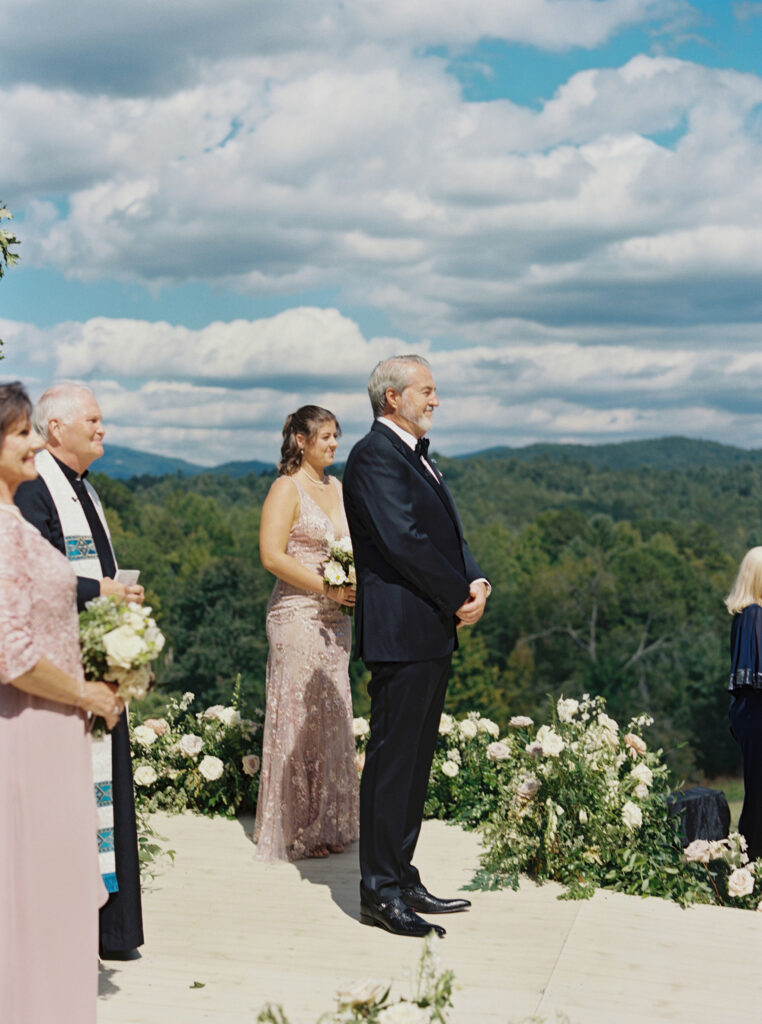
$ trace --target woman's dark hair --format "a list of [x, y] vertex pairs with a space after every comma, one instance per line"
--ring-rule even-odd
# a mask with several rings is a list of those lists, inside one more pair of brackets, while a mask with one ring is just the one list
[[31, 421], [32, 411], [32, 404], [21, 382], [17, 381], [0, 385], [0, 447], [4, 442], [7, 431], [20, 420]]
[[297, 434], [303, 435], [307, 440], [311, 440], [317, 433], [322, 424], [330, 421], [336, 424], [337, 436], [341, 436], [341, 431], [338, 421], [333, 413], [326, 409], [315, 405], [305, 405], [288, 416], [283, 427], [283, 441], [281, 449], [281, 459], [278, 465], [278, 475], [293, 475], [301, 466], [302, 454], [296, 439]]

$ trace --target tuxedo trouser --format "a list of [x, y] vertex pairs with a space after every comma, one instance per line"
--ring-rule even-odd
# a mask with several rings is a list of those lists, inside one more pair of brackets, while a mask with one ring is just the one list
[[114, 816], [115, 867], [119, 891], [110, 895], [108, 901], [100, 910], [99, 933], [101, 950], [126, 952], [144, 944], [138, 846], [130, 743], [126, 712], [123, 712], [116, 727], [112, 731], [112, 776]]
[[739, 831], [747, 841], [749, 858], [753, 860], [762, 855], [762, 691], [748, 686], [733, 692], [729, 713], [731, 732], [742, 750], [744, 778], [744, 801], [739, 823]]
[[372, 677], [368, 688], [371, 699], [370, 734], [360, 786], [360, 867], [363, 885], [384, 900], [399, 895], [401, 888], [419, 883], [420, 878], [412, 860], [420, 831], [429, 778], [446, 691], [451, 659], [449, 655], [444, 658], [422, 662], [384, 662], [366, 663]]

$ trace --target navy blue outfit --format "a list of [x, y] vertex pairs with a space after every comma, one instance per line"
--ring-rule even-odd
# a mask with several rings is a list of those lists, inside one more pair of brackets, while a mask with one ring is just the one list
[[744, 772], [744, 801], [738, 829], [746, 837], [749, 857], [753, 860], [762, 855], [762, 605], [752, 604], [733, 616], [730, 640], [731, 668], [728, 684], [732, 697], [729, 712], [731, 731], [742, 751]]

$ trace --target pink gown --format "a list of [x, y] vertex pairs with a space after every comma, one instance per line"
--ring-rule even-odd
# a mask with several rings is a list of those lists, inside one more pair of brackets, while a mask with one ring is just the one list
[[[358, 784], [348, 668], [351, 637], [351, 621], [332, 600], [277, 580], [267, 610], [268, 657], [262, 767], [255, 828], [256, 858], [264, 860], [297, 860], [321, 844], [346, 844], [358, 837]], [[321, 575], [326, 560], [325, 535], [349, 536], [342, 504], [342, 530], [337, 534], [333, 522], [295, 480], [299, 496], [300, 515], [290, 534], [286, 552]]]
[[77, 678], [82, 678], [75, 591], [77, 579], [67, 560], [10, 506], [0, 504], [0, 1021], [6, 1024], [96, 1024], [98, 956], [98, 909], [107, 896], [98, 872], [95, 804], [88, 732], [84, 715], [72, 706], [46, 701], [19, 690], [10, 682], [32, 668], [42, 656]]

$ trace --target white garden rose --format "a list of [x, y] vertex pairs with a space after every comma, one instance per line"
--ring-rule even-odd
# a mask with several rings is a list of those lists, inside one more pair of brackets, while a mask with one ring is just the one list
[[525, 745], [525, 750], [531, 757], [536, 758], [542, 755], [543, 751], [542, 743], [537, 740], [535, 740]]
[[226, 708], [222, 705], [214, 705], [207, 708], [203, 713], [201, 717], [206, 720], [219, 719], [220, 715]]
[[199, 764], [198, 769], [202, 776], [209, 781], [215, 781], [223, 775], [224, 765], [220, 758], [210, 755], [206, 755]]
[[445, 760], [442, 765], [441, 770], [447, 777], [454, 778], [459, 773], [459, 767], [453, 760]]
[[355, 738], [363, 738], [370, 734], [370, 727], [368, 721], [363, 717], [357, 717], [353, 719], [353, 734]]
[[638, 781], [637, 782], [645, 784], [647, 786], [651, 786], [653, 782], [653, 774], [650, 768], [645, 763], [640, 762], [631, 769], [630, 776]]
[[455, 763], [460, 767], [462, 763], [462, 760], [460, 752], [457, 748], [451, 748], [446, 753], [446, 758], [451, 761]]
[[624, 737], [624, 741], [628, 749], [629, 756], [634, 759], [645, 754], [647, 749], [645, 741], [639, 736], [633, 733], [627, 733]]
[[149, 689], [153, 678], [149, 665], [138, 665], [131, 669], [127, 669], [116, 666], [109, 668], [104, 674], [104, 680], [116, 683], [118, 695], [126, 702], [133, 700], [140, 700], [144, 698]]
[[143, 746], [149, 747], [155, 742], [158, 737], [157, 733], [150, 727], [144, 724], [143, 724], [136, 727], [133, 731], [133, 738]]
[[334, 560], [330, 560], [326, 565], [323, 572], [324, 578], [331, 586], [340, 586], [347, 582], [346, 574], [341, 564]]
[[639, 828], [642, 824], [642, 812], [640, 808], [631, 801], [627, 801], [622, 808], [622, 819], [625, 825], [631, 829]]
[[563, 738], [548, 726], [544, 725], [537, 731], [536, 742], [540, 744], [543, 756], [547, 756], [558, 757], [565, 747]]
[[349, 984], [336, 991], [335, 997], [339, 1009], [349, 1009], [362, 1006], [372, 1006], [380, 1002], [388, 991], [388, 985], [368, 979], [362, 979]]
[[203, 746], [203, 741], [200, 737], [193, 734], [184, 734], [178, 742], [178, 748], [182, 754], [192, 758], [197, 757]]
[[440, 735], [449, 735], [454, 728], [455, 722], [452, 716], [442, 712], [438, 729]]
[[557, 713], [559, 721], [563, 723], [567, 723], [571, 722], [574, 716], [579, 711], [579, 701], [572, 698], [560, 698], [557, 703]]
[[649, 788], [645, 783], [641, 782], [636, 785], [633, 791], [633, 794], [637, 799], [642, 800], [646, 799], [649, 795]]
[[512, 716], [508, 723], [510, 727], [515, 728], [529, 727], [533, 724], [533, 720], [531, 717], [518, 715], [519, 716]]
[[752, 893], [754, 886], [754, 877], [751, 871], [745, 867], [741, 867], [734, 870], [730, 875], [728, 879], [728, 891], [731, 896], [735, 898], [746, 896]]
[[505, 743], [501, 741], [496, 741], [489, 744], [486, 749], [486, 755], [489, 760], [496, 761], [503, 761], [509, 759], [511, 752], [509, 746]]
[[683, 852], [685, 857], [688, 862], [709, 863], [710, 859], [710, 845], [708, 841], [703, 839], [696, 839], [686, 846]]
[[470, 740], [475, 738], [478, 731], [478, 727], [475, 721], [471, 719], [467, 719], [459, 723], [458, 727], [461, 735], [466, 739]]
[[224, 707], [218, 716], [219, 720], [227, 727], [230, 728], [241, 723], [241, 715], [237, 709], [230, 707]]
[[255, 776], [259, 770], [260, 766], [260, 759], [258, 755], [254, 754], [251, 754], [242, 756], [242, 767], [245, 774], [251, 777]]
[[541, 783], [534, 775], [525, 775], [521, 781], [517, 789], [517, 795], [525, 800], [529, 800], [533, 798], [539, 790]]
[[153, 767], [149, 765], [141, 765], [134, 771], [134, 780], [136, 785], [143, 786], [149, 786], [156, 782], [158, 778], [157, 773]]
[[123, 625], [105, 634], [102, 639], [109, 667], [128, 669], [134, 665], [139, 656], [148, 652], [147, 646], [142, 638], [129, 626]]
[[489, 735], [496, 739], [499, 735], [500, 731], [499, 726], [493, 721], [487, 718], [480, 718], [477, 722], [478, 731]]
[[603, 732], [603, 738], [608, 745], [613, 748], [617, 746], [619, 729], [618, 723], [603, 712], [599, 712], [597, 718], [598, 724], [601, 728]]
[[411, 1002], [399, 1002], [389, 1006], [381, 1011], [378, 1016], [378, 1024], [429, 1024], [431, 1019], [429, 1011]]

